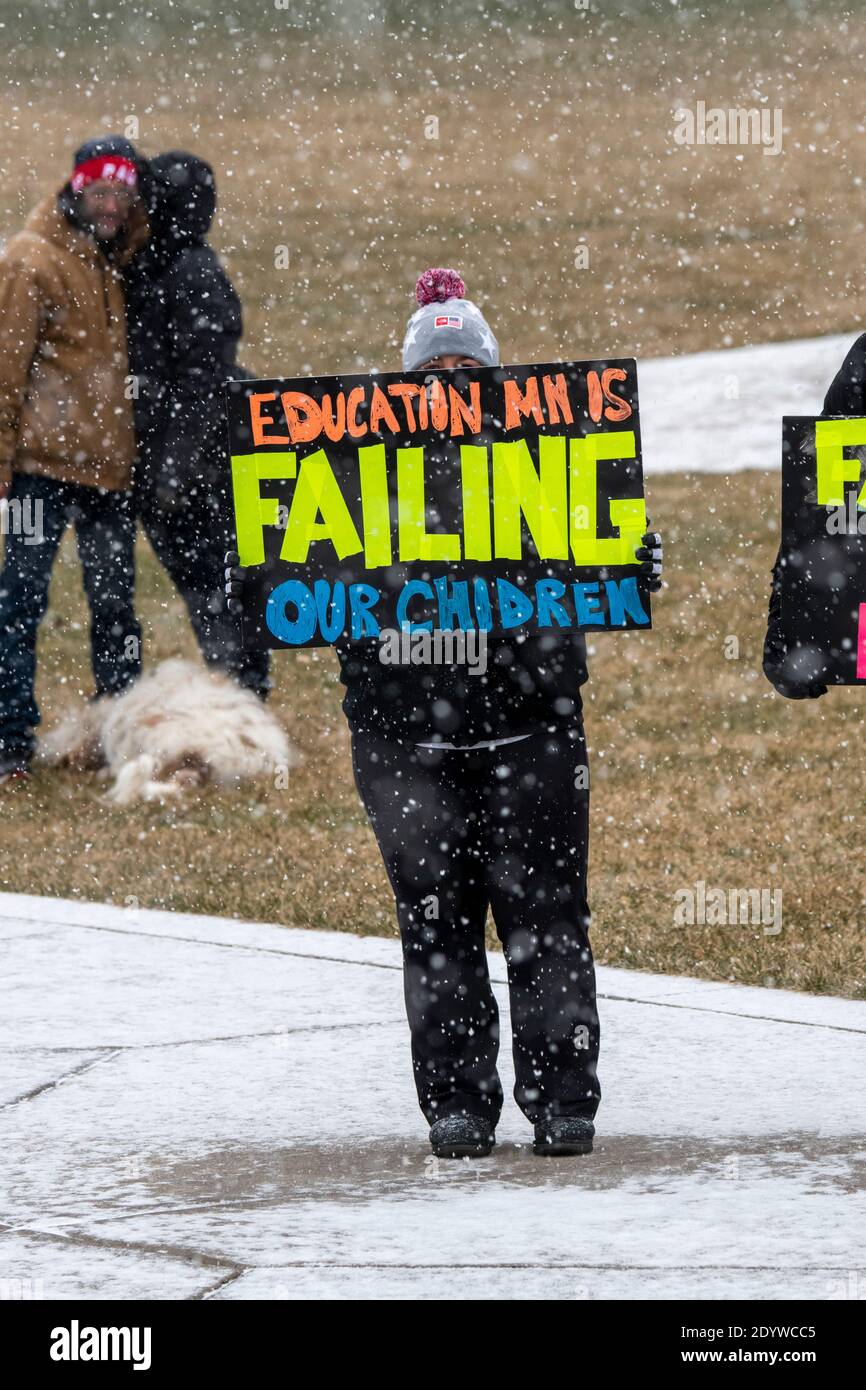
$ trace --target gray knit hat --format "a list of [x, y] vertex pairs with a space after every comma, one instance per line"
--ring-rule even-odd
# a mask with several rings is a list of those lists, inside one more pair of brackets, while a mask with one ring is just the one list
[[402, 348], [403, 371], [416, 370], [429, 360], [448, 353], [474, 358], [486, 367], [499, 365], [499, 346], [480, 310], [473, 302], [465, 298], [465, 284], [457, 272], [449, 269], [430, 268], [421, 274], [416, 285], [416, 297], [420, 306], [409, 320]]

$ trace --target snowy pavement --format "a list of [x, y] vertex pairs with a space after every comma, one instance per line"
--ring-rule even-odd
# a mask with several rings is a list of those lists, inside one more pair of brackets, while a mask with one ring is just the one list
[[858, 332], [844, 334], [689, 354], [673, 358], [638, 360], [638, 381], [644, 469], [647, 474], [667, 472], [734, 472], [746, 469], [780, 469], [783, 415], [819, 415], [825, 394]]
[[241, 1299], [474, 1298], [866, 1298], [866, 1003], [608, 969], [600, 970], [603, 1098], [594, 1155], [553, 1160], [532, 1156], [530, 1128], [514, 1104], [503, 957], [490, 956], [504, 1026], [501, 1070], [507, 1099], [493, 1156], [477, 1161], [433, 1161], [412, 1083], [397, 941], [16, 895], [0, 895], [0, 947], [2, 951], [0, 1289], [47, 1298]]

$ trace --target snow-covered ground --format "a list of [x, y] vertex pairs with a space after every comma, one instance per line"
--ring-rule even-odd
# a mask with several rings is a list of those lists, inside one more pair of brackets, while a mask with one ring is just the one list
[[674, 471], [713, 472], [740, 471], [747, 468], [780, 469], [783, 415], [815, 415], [820, 413], [826, 391], [858, 333], [838, 335], [685, 355], [676, 358], [640, 359], [637, 366], [644, 467], [646, 474]]
[[480, 1161], [433, 1161], [413, 1088], [397, 941], [0, 894], [3, 996], [0, 1044], [0, 1290], [50, 1298], [604, 1298], [866, 1298], [865, 1003], [601, 969], [602, 1095], [596, 1152], [587, 1158], [541, 1159], [531, 1155], [531, 1130], [512, 1100], [504, 962], [490, 956], [504, 1023], [501, 1068], [507, 1098], [494, 1155]]

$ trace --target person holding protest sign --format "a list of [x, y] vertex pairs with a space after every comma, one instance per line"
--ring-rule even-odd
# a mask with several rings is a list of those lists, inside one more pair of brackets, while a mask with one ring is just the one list
[[[789, 699], [816, 699], [827, 693], [828, 687], [823, 681], [797, 679], [790, 669], [789, 655], [782, 625], [782, 578], [785, 561], [780, 545], [772, 570], [772, 582], [762, 663], [765, 676], [778, 693]], [[826, 393], [822, 411], [824, 417], [854, 417], [866, 414], [866, 333], [855, 340]]]
[[807, 681], [792, 679], [786, 675], [787, 647], [782, 630], [782, 569], [784, 562], [780, 547], [771, 574], [772, 583], [768, 611], [768, 620], [764, 643], [762, 665], [765, 676], [779, 694], [790, 699], [812, 699], [820, 697], [827, 693], [827, 685], [819, 681]]
[[[588, 677], [583, 633], [549, 629], [533, 635], [512, 632], [486, 641], [486, 670], [473, 674], [453, 665], [385, 664], [379, 639], [335, 642], [346, 692], [343, 707], [352, 733], [353, 772], [394, 892], [404, 955], [404, 984], [417, 1094], [436, 1156], [484, 1155], [491, 1151], [504, 1098], [497, 1070], [499, 1019], [485, 957], [485, 924], [489, 907], [504, 949], [510, 992], [517, 1103], [534, 1127], [536, 1154], [590, 1153], [600, 1092], [597, 1074], [599, 1035], [587, 894], [589, 780], [580, 688]], [[402, 351], [404, 372], [445, 372], [500, 365], [499, 346], [479, 307], [465, 297], [464, 281], [452, 270], [429, 269], [418, 279], [418, 308], [409, 320]], [[652, 591], [661, 587], [661, 540], [648, 531], [635, 555]], [[228, 554], [227, 591], [240, 610], [246, 571]]]
[[0, 499], [8, 495], [10, 508], [38, 519], [38, 537], [10, 527], [0, 581], [0, 784], [10, 785], [27, 777], [40, 716], [35, 697], [36, 647], [39, 626], [46, 611], [52, 567], [67, 523], [74, 521], [91, 619], [91, 657], [97, 696], [122, 692], [140, 673], [140, 630], [133, 608], [135, 525], [130, 493], [135, 452], [132, 412], [127, 392], [128, 359], [121, 277], [123, 265], [147, 239], [148, 229], [138, 190], [139, 157], [130, 142], [117, 135], [88, 140], [75, 154], [73, 172], [58, 194], [41, 202], [0, 254]]
[[135, 509], [155, 553], [183, 597], [205, 663], [223, 669], [264, 698], [268, 690], [269, 654], [243, 651], [239, 622], [227, 612], [223, 586], [223, 555], [232, 535], [229, 464], [226, 450], [223, 393], [225, 380], [250, 375], [237, 366], [237, 348], [242, 332], [241, 303], [221, 263], [206, 239], [216, 208], [216, 181], [210, 164], [184, 151], [171, 151], [149, 160], [143, 173], [143, 191], [151, 232], [147, 247], [126, 267], [125, 278], [130, 370], [136, 385], [134, 412], [139, 452], [135, 475]]

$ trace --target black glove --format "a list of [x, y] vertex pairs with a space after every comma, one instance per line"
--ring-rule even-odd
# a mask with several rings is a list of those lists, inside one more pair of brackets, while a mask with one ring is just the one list
[[827, 686], [818, 682], [802, 683], [779, 681], [768, 677], [776, 690], [780, 695], [790, 699], [811, 699], [818, 698], [827, 693]]
[[785, 662], [787, 651], [781, 628], [781, 605], [780, 556], [778, 556], [772, 572], [773, 579], [768, 614], [768, 623], [763, 652], [763, 670], [766, 677], [780, 695], [790, 699], [814, 699], [826, 694], [828, 687], [819, 681], [792, 681], [784, 679]]
[[662, 587], [662, 574], [663, 556], [662, 539], [659, 532], [647, 531], [642, 538], [642, 545], [635, 552], [636, 559], [643, 562], [640, 568], [641, 574], [649, 576], [647, 586], [650, 592], [658, 592]]
[[225, 571], [225, 590], [228, 611], [233, 614], [240, 615], [243, 611], [243, 594], [246, 569], [241, 567], [239, 555], [236, 551], [229, 551], [224, 555]]

